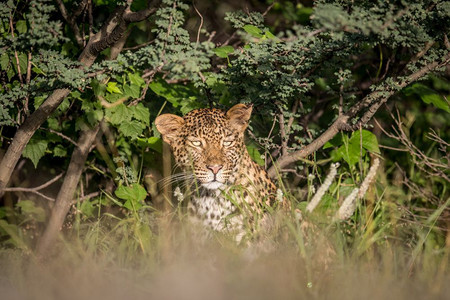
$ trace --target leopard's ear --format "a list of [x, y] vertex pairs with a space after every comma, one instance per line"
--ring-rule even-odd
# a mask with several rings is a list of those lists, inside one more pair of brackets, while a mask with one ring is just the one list
[[245, 104], [236, 104], [231, 108], [227, 111], [226, 115], [230, 121], [231, 126], [236, 129], [242, 132], [247, 128], [249, 119], [250, 119], [251, 114], [253, 106], [252, 104], [247, 105]]
[[155, 121], [155, 126], [156, 124], [157, 130], [162, 134], [163, 140], [169, 144], [172, 144], [179, 133], [181, 129], [184, 124], [184, 119], [176, 115], [170, 114], [164, 114], [157, 117]]

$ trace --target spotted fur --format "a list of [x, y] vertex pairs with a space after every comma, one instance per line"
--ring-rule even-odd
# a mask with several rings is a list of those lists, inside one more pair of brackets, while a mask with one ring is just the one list
[[185, 173], [195, 175], [195, 183], [198, 188], [188, 205], [189, 212], [198, 221], [218, 231], [226, 231], [241, 226], [243, 222], [242, 208], [253, 210], [262, 210], [264, 205], [272, 205], [276, 188], [265, 171], [250, 158], [244, 143], [244, 135], [253, 107], [239, 103], [226, 112], [218, 109], [203, 109], [193, 110], [183, 117], [170, 114], [165, 114], [158, 117], [155, 122], [158, 129], [166, 142], [170, 144], [176, 161]]

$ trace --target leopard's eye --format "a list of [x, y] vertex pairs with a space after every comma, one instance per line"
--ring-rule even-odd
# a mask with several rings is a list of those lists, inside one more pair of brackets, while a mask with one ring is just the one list
[[201, 141], [191, 141], [191, 142], [193, 146], [197, 147], [201, 146]]
[[232, 141], [224, 141], [223, 144], [225, 146], [230, 146], [232, 143]]

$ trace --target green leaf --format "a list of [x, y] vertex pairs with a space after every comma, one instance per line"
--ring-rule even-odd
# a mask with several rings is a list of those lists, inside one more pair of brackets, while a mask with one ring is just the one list
[[67, 149], [60, 145], [58, 145], [54, 147], [53, 152], [53, 156], [58, 157], [65, 157], [67, 154]]
[[196, 97], [190, 97], [187, 99], [183, 99], [185, 100], [181, 101], [181, 106], [180, 111], [183, 115], [186, 114], [192, 110], [202, 108], [202, 104], [196, 101]]
[[112, 94], [115, 93], [119, 94], [123, 94], [123, 92], [119, 89], [121, 88], [117, 87], [117, 82], [108, 82], [108, 84], [106, 88], [106, 90]]
[[111, 108], [108, 108], [106, 111], [110, 121], [113, 125], [118, 125], [123, 124], [131, 120], [132, 115], [130, 109], [126, 107], [123, 103]]
[[7, 71], [6, 70], [8, 69], [9, 65], [10, 62], [9, 57], [6, 53], [3, 53], [0, 57], [0, 66], [1, 70]]
[[417, 94], [425, 104], [432, 104], [436, 107], [450, 113], [450, 107], [446, 100], [439, 94], [434, 90], [424, 85], [419, 83], [415, 83], [409, 87], [404, 89], [404, 92], [407, 96], [413, 94]]
[[150, 114], [149, 109], [142, 104], [143, 103], [139, 103], [135, 106], [133, 106], [129, 108], [132, 112], [133, 113], [133, 117], [138, 120], [143, 122], [144, 124], [149, 125], [150, 123]]
[[156, 94], [164, 98], [170, 102], [177, 108], [178, 104], [177, 98], [174, 94], [174, 93], [169, 84], [168, 85], [165, 81], [161, 80], [162, 81], [154, 81], [149, 84], [149, 88]]
[[48, 95], [44, 95], [40, 96], [36, 96], [34, 99], [34, 108], [36, 109], [46, 100], [47, 96]]
[[23, 239], [23, 235], [19, 234], [20, 231], [21, 233], [21, 229], [19, 229], [17, 225], [13, 224], [10, 224], [4, 220], [0, 220], [0, 233], [1, 233], [5, 232], [10, 238], [10, 239], [6, 241], [11, 243], [16, 247], [23, 249], [28, 249], [28, 247], [26, 243]]
[[264, 37], [267, 37], [265, 38], [271, 39], [275, 41], [280, 41], [279, 38], [278, 38], [272, 33], [268, 30], [265, 30], [264, 33]]
[[37, 206], [34, 202], [35, 201], [27, 200], [23, 200], [19, 202], [18, 201], [17, 206], [21, 209], [21, 213], [24, 215], [28, 215], [27, 219], [31, 219], [36, 221], [39, 222], [44, 222], [46, 219], [46, 214], [45, 210], [41, 207]]
[[137, 85], [139, 87], [143, 86], [145, 83], [144, 79], [138, 74], [136, 73], [128, 73], [128, 76], [130, 81], [132, 85]]
[[258, 38], [262, 38], [263, 37], [262, 32], [262, 30], [257, 27], [253, 25], [248, 24], [248, 25], [243, 26], [243, 29], [248, 33], [254, 37]]
[[24, 20], [20, 20], [16, 22], [16, 26], [15, 26], [17, 31], [21, 34], [23, 34], [27, 32], [27, 22]]
[[433, 104], [434, 106], [447, 112], [450, 113], [450, 107], [443, 97], [436, 93], [434, 94], [429, 94], [421, 95], [421, 99], [427, 104]]
[[213, 49], [214, 53], [218, 56], [222, 58], [227, 58], [229, 54], [233, 53], [234, 52], [234, 48], [231, 46], [224, 46], [220, 47]]
[[[326, 143], [324, 144], [323, 149], [327, 149], [329, 148], [341, 146], [343, 142], [343, 134], [338, 134], [335, 136], [330, 140]], [[345, 137], [347, 137], [346, 135]]]
[[95, 109], [88, 112], [87, 112], [86, 116], [88, 121], [90, 125], [95, 125], [103, 118], [103, 114], [104, 115], [102, 110]]
[[35, 167], [36, 168], [40, 159], [45, 155], [45, 151], [47, 150], [48, 143], [46, 140], [42, 140], [37, 138], [32, 138], [29, 142], [25, 148], [23, 152], [23, 157], [29, 158], [33, 163]]
[[[21, 72], [22, 75], [26, 74], [27, 70], [28, 60], [27, 55], [24, 53], [18, 53], [19, 64]], [[13, 64], [15, 72], [18, 73], [17, 65], [17, 61], [15, 59]]]
[[174, 107], [178, 107], [182, 102], [186, 101], [186, 99], [193, 99], [198, 98], [198, 93], [193, 85], [185, 85], [169, 84], [163, 80], [156, 80], [149, 84], [149, 88], [156, 94], [164, 98], [171, 103]]
[[142, 134], [143, 130], [146, 127], [140, 122], [135, 120], [131, 120], [133, 121], [123, 122], [119, 127], [119, 131], [121, 132], [126, 136], [130, 137], [133, 139], [137, 138], [138, 136]]
[[373, 133], [367, 130], [363, 130], [361, 131], [357, 131], [353, 132], [351, 137], [350, 139], [350, 143], [356, 143], [359, 147], [360, 143], [361, 138], [362, 140], [362, 147], [371, 152], [380, 154], [380, 151], [377, 138], [376, 137]]
[[336, 152], [337, 156], [343, 159], [347, 162], [349, 166], [353, 166], [354, 165], [359, 161], [360, 157], [364, 155], [365, 154], [365, 150], [363, 148], [361, 152], [361, 146], [360, 148], [359, 142], [350, 142], [347, 144], [345, 144], [338, 148]]
[[106, 85], [100, 83], [97, 79], [93, 79], [91, 82], [91, 86], [94, 93], [96, 97], [101, 96], [103, 96], [105, 93], [106, 89]]
[[123, 186], [123, 185], [118, 187], [115, 192], [115, 195], [119, 198], [126, 201], [124, 205], [127, 209], [132, 210], [137, 210], [142, 207], [142, 201], [146, 199], [147, 193], [144, 187], [136, 183], [135, 183], [130, 186]]
[[140, 87], [137, 85], [132, 84], [131, 86], [129, 85], [125, 85], [123, 86], [124, 94], [132, 98], [139, 98], [140, 96]]
[[151, 137], [147, 139], [145, 138], [138, 138], [137, 140], [139, 145], [144, 147], [148, 147], [158, 152], [158, 153], [162, 153], [162, 139], [157, 137]]
[[347, 162], [349, 166], [352, 166], [358, 162], [360, 158], [366, 154], [366, 150], [375, 153], [380, 153], [378, 142], [376, 136], [372, 132], [365, 130], [353, 132], [350, 138], [344, 134], [338, 135], [324, 145], [324, 149], [332, 147], [340, 146], [339, 148], [331, 152], [331, 156], [334, 161], [338, 161], [342, 159]]
[[265, 165], [265, 163], [264, 159], [263, 159], [261, 154], [255, 146], [250, 145], [246, 147], [250, 156], [258, 165], [263, 166]]
[[86, 217], [94, 217], [95, 208], [96, 208], [97, 201], [93, 201], [91, 200], [89, 201], [84, 201], [81, 203], [80, 210], [82, 214]]

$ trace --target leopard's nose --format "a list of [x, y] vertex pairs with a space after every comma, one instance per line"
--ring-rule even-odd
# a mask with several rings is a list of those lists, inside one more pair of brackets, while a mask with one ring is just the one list
[[217, 174], [223, 167], [222, 165], [207, 165], [206, 167], [214, 173], [212, 174]]

